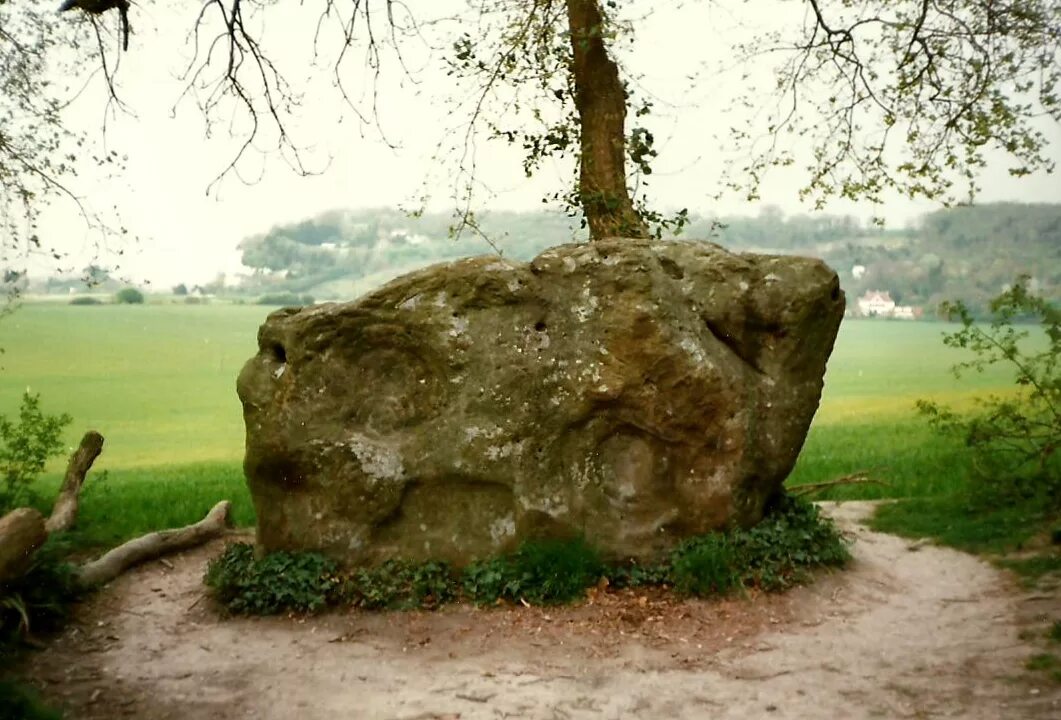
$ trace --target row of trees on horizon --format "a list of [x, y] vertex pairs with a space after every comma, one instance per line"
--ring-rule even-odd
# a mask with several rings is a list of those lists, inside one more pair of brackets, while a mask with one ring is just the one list
[[[757, 216], [715, 218], [692, 215], [680, 238], [712, 241], [736, 251], [808, 255], [823, 259], [838, 271], [850, 304], [868, 290], [887, 290], [898, 304], [922, 306], [928, 318], [943, 299], [961, 299], [978, 309], [1021, 274], [1031, 275], [1032, 289], [1048, 297], [1061, 297], [1061, 204], [1000, 203], [942, 209], [925, 215], [911, 228], [895, 228], [866, 223], [848, 215], [785, 215], [775, 208], [767, 208]], [[308, 294], [319, 299], [352, 299], [350, 289], [360, 280], [384, 280], [422, 266], [456, 258], [497, 252], [524, 261], [554, 245], [588, 240], [577, 219], [553, 212], [492, 212], [479, 218], [480, 234], [466, 230], [455, 238], [451, 231], [452, 218], [444, 213], [412, 215], [393, 209], [332, 211], [246, 238], [239, 245], [248, 273], [237, 279], [221, 275], [205, 284], [181, 283], [173, 288], [174, 294], [223, 295]], [[84, 275], [94, 287], [111, 291], [122, 282], [97, 265], [88, 267]], [[79, 278], [51, 278], [40, 286], [43, 292], [69, 292], [84, 286]]]

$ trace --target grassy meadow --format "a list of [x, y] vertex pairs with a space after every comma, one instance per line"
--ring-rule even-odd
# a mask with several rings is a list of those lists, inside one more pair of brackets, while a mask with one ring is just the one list
[[[239, 523], [253, 524], [253, 511], [242, 479], [243, 425], [234, 382], [242, 363], [256, 351], [256, 329], [270, 309], [259, 306], [211, 305], [73, 306], [29, 303], [0, 323], [0, 412], [13, 416], [26, 387], [40, 393], [46, 412], [67, 412], [75, 418], [66, 435], [71, 449], [86, 429], [95, 428], [107, 438], [104, 450], [86, 487], [80, 524], [85, 543], [110, 544], [130, 535], [196, 520], [219, 498], [233, 499]], [[832, 497], [918, 497], [953, 493], [963, 480], [959, 447], [931, 433], [914, 411], [914, 400], [927, 397], [966, 407], [977, 393], [1006, 390], [1011, 379], [1002, 370], [956, 380], [948, 369], [961, 355], [940, 343], [944, 324], [847, 320], [844, 324], [829, 366], [823, 402], [790, 483], [794, 485], [828, 480], [863, 469], [888, 486], [862, 485], [833, 490]], [[49, 504], [65, 460], [59, 459], [40, 483], [42, 502]]]

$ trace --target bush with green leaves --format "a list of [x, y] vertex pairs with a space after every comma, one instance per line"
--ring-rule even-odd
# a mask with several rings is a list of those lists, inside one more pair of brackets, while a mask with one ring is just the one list
[[702, 597], [727, 594], [740, 587], [756, 587], [775, 592], [807, 579], [813, 568], [843, 566], [850, 557], [845, 539], [810, 503], [783, 495], [772, 506], [761, 523], [750, 529], [711, 534], [684, 541], [660, 562], [608, 564], [584, 538], [527, 540], [514, 553], [471, 563], [459, 575], [440, 562], [413, 563], [394, 561], [341, 573], [333, 562], [315, 553], [275, 553], [256, 560], [252, 546], [235, 543], [209, 565], [206, 581], [222, 604], [234, 613], [269, 614], [280, 612], [311, 612], [339, 602], [368, 610], [431, 608], [462, 597], [478, 604], [493, 604], [501, 600], [547, 605], [576, 601], [604, 578], [613, 587], [664, 586], [689, 595]]
[[103, 304], [100, 299], [92, 296], [78, 296], [70, 300], [69, 304], [75, 306], [98, 306]]
[[444, 562], [428, 562], [419, 564], [396, 561], [388, 561], [377, 567], [357, 569], [342, 585], [340, 593], [343, 600], [354, 606], [371, 610], [394, 609], [433, 608], [455, 599], [457, 595], [457, 586], [451, 570]]
[[116, 302], [120, 304], [143, 304], [145, 301], [145, 296], [140, 290], [130, 287], [119, 290], [115, 296]]
[[[1015, 373], [1015, 392], [1002, 396], [994, 395], [978, 399], [976, 411], [964, 415], [930, 401], [918, 401], [918, 408], [936, 430], [959, 437], [970, 451], [971, 497], [983, 505], [1032, 500], [1054, 507], [1061, 507], [1061, 335], [1061, 309], [1029, 291], [1027, 277], [1022, 277], [1009, 289], [990, 302], [990, 323], [979, 323], [961, 302], [945, 303], [940, 310], [950, 319], [960, 322], [960, 329], [943, 337], [946, 345], [971, 351], [973, 358], [953, 366], [954, 374], [959, 377], [968, 372], [981, 372], [990, 365], [1008, 365]], [[1037, 348], [1036, 340], [1029, 340], [1028, 324], [1039, 325], [1046, 341]]]
[[26, 391], [23, 395], [17, 420], [12, 420], [5, 416], [0, 417], [0, 516], [17, 507], [31, 504], [35, 500], [31, 485], [45, 467], [49, 459], [63, 453], [62, 432], [71, 421], [69, 414], [49, 415], [41, 411], [39, 395]]
[[740, 575], [742, 585], [770, 591], [780, 591], [807, 580], [811, 570], [818, 568], [841, 568], [850, 560], [849, 543], [830, 520], [823, 517], [817, 505], [786, 493], [778, 496], [767, 510], [762, 521], [751, 528], [730, 532], [728, 537]]
[[474, 563], [465, 569], [462, 585], [467, 596], [475, 602], [482, 604], [495, 602], [499, 599], [520, 600], [539, 605], [570, 602], [583, 596], [587, 588], [597, 583], [605, 574], [605, 566], [598, 552], [582, 538], [567, 539], [526, 540], [512, 555]]
[[251, 544], [237, 543], [228, 546], [221, 555], [209, 564], [204, 582], [212, 588], [216, 598], [231, 612], [236, 614], [267, 615], [285, 612], [315, 612], [336, 600], [341, 582], [335, 562], [319, 553], [305, 552], [275, 552], [258, 559]]
[[711, 534], [685, 541], [674, 550], [670, 562], [670, 569], [666, 579], [681, 593], [700, 597], [728, 594], [740, 584], [741, 579], [737, 564], [737, 558], [728, 536], [721, 534]]

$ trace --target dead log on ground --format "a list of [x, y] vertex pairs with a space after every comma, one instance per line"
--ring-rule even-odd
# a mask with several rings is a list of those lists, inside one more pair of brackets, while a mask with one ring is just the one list
[[[30, 508], [19, 508], [0, 519], [0, 584], [19, 578], [32, 564], [33, 555], [51, 533], [68, 530], [76, 523], [79, 507], [79, 496], [91, 466], [102, 451], [104, 439], [98, 432], [90, 431], [84, 435], [78, 448], [71, 456], [65, 476], [50, 517], [46, 521], [38, 511]], [[127, 542], [76, 569], [78, 582], [82, 587], [91, 588], [108, 582], [136, 564], [197, 546], [222, 535], [231, 525], [231, 504], [222, 500], [199, 522], [184, 527], [153, 532]]]
[[164, 555], [196, 547], [223, 534], [231, 525], [231, 504], [227, 501], [220, 501], [200, 522], [181, 528], [154, 532], [129, 541], [111, 550], [98, 559], [82, 565], [77, 572], [78, 581], [81, 586], [88, 588], [109, 582], [126, 570], [144, 561], [158, 558]]
[[45, 541], [47, 537], [44, 518], [37, 510], [30, 508], [18, 508], [0, 518], [0, 585], [20, 577], [31, 565], [34, 553]]

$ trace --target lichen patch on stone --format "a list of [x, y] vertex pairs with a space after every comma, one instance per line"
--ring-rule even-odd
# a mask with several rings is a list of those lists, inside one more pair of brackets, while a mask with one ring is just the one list
[[375, 481], [397, 481], [403, 479], [405, 475], [401, 456], [395, 449], [357, 433], [353, 433], [347, 438], [345, 445], [358, 461], [364, 474]]

